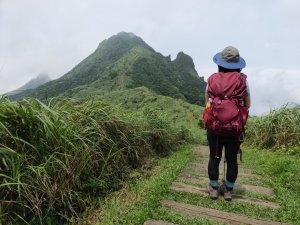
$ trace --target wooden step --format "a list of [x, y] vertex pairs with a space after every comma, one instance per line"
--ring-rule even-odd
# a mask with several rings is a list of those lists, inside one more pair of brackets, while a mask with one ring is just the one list
[[[207, 176], [208, 174], [207, 170], [202, 170], [186, 167], [182, 173], [180, 174], [186, 175], [190, 175], [200, 177]], [[262, 178], [262, 177], [256, 174], [242, 173], [242, 172], [238, 174], [238, 178], [251, 180], [255, 181], [256, 180], [261, 180]], [[223, 171], [220, 171], [219, 176], [223, 178], [224, 174]]]
[[[207, 165], [201, 165], [201, 167], [199, 163], [199, 166], [194, 166], [195, 164], [197, 165], [197, 163], [190, 163], [192, 164], [188, 164], [184, 170], [184, 172], [199, 173], [199, 174], [203, 173], [207, 174]], [[244, 176], [253, 177], [259, 179], [263, 178], [259, 175], [252, 173], [252, 171], [250, 169], [246, 168], [239, 168], [238, 176]], [[224, 174], [223, 166], [220, 165], [219, 170], [219, 174], [222, 175]]]
[[[252, 185], [244, 185], [236, 183], [234, 186], [234, 191], [247, 191], [260, 194], [271, 196], [273, 196], [275, 195], [272, 189], [264, 187]], [[209, 180], [208, 178], [197, 178], [186, 176], [179, 176], [178, 178], [195, 184], [206, 185], [208, 184]]]
[[[280, 208], [280, 205], [274, 202], [267, 201], [256, 198], [245, 196], [244, 195], [232, 194], [233, 201], [235, 201], [243, 203], [248, 203], [261, 206], [267, 207], [271, 208], [276, 209]], [[182, 183], [177, 182], [173, 182], [171, 185], [171, 189], [177, 191], [185, 192], [189, 193], [198, 194], [204, 196], [208, 196], [208, 193], [207, 188], [199, 187]]]
[[168, 200], [162, 200], [161, 203], [163, 207], [165, 207], [182, 214], [194, 216], [217, 221], [222, 222], [228, 224], [239, 224], [260, 225], [284, 225], [288, 223], [283, 223], [272, 221], [264, 220], [260, 220], [249, 217], [246, 216], [233, 213], [226, 212], [192, 205], [184, 203], [179, 203], [174, 201]]
[[[187, 164], [186, 170], [203, 172], [207, 173], [208, 168], [208, 164], [203, 164], [195, 162], [194, 162]], [[253, 176], [251, 175], [259, 176], [257, 175], [252, 173], [252, 170], [248, 168], [244, 167], [238, 167], [239, 175], [243, 174], [244, 175], [248, 175]], [[220, 164], [219, 168], [220, 172], [220, 174], [223, 174], [224, 170], [223, 169], [223, 165]]]
[[176, 225], [176, 224], [160, 220], [147, 220], [149, 221], [145, 221], [143, 225]]
[[193, 148], [193, 152], [197, 154], [205, 155], [205, 156], [209, 155], [209, 147], [207, 146], [195, 146], [197, 147]]

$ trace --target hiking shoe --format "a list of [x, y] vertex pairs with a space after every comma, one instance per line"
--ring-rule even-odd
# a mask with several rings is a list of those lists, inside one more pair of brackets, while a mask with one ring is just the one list
[[209, 197], [212, 199], [215, 200], [217, 199], [219, 194], [219, 190], [218, 189], [214, 189], [209, 183], [208, 188]]
[[223, 195], [225, 200], [227, 201], [231, 201], [232, 199], [232, 191], [228, 190], [225, 185], [226, 184], [222, 184], [220, 187], [220, 194]]
[[227, 201], [231, 201], [232, 199], [232, 192], [228, 190], [225, 188], [225, 190], [223, 194], [224, 195], [224, 199]]

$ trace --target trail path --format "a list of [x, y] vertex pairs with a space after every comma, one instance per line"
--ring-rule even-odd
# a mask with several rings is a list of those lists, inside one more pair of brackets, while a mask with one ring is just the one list
[[[208, 198], [207, 187], [208, 182], [207, 173], [207, 168], [209, 151], [207, 146], [198, 146], [194, 148], [195, 157], [193, 161], [189, 163], [183, 171], [171, 185], [170, 188], [176, 191], [197, 194]], [[233, 192], [233, 200], [241, 204], [251, 204], [272, 209], [273, 210], [280, 208], [279, 204], [275, 202], [264, 200], [262, 196], [273, 196], [275, 195], [272, 189], [261, 186], [262, 177], [252, 173], [251, 169], [242, 164], [239, 167], [239, 176]], [[287, 224], [274, 221], [260, 220], [236, 213], [223, 211], [179, 202], [176, 202], [172, 200], [165, 199], [161, 201], [161, 205], [171, 211], [181, 214], [196, 217], [208, 219], [212, 221], [219, 222], [226, 224], [241, 224], [264, 225], [268, 225]], [[177, 225], [166, 221], [159, 221], [149, 220], [144, 223], [144, 225]], [[223, 178], [223, 169], [224, 163], [222, 159], [220, 166], [220, 178]], [[254, 197], [249, 197], [246, 193], [248, 192], [255, 196], [261, 196], [262, 198]]]

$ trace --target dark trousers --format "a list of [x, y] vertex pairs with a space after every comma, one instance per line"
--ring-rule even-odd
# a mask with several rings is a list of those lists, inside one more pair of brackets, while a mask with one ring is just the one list
[[[212, 134], [208, 131], [207, 134], [208, 144], [209, 142], [210, 156], [208, 166], [208, 171], [209, 179], [212, 180], [218, 180], [219, 178], [219, 165], [221, 160], [223, 147], [225, 148], [225, 157], [227, 164], [226, 180], [233, 183], [237, 180], [238, 170], [237, 155], [239, 151], [239, 138], [234, 136], [235, 137], [223, 137]], [[216, 154], [217, 156], [219, 158], [216, 158]]]

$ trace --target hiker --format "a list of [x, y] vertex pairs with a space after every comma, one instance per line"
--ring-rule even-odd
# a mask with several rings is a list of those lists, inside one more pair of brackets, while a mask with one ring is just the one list
[[[250, 107], [250, 93], [248, 84], [246, 80], [247, 76], [240, 71], [246, 66], [245, 60], [239, 56], [239, 51], [235, 47], [229, 46], [222, 51], [218, 53], [213, 57], [213, 61], [218, 65], [218, 72], [213, 74], [208, 78], [208, 82], [205, 93], [205, 97], [206, 107], [203, 114], [205, 126], [207, 130], [207, 136], [210, 152], [210, 156], [208, 166], [209, 183], [208, 188], [209, 195], [211, 199], [217, 199], [220, 194], [224, 195], [224, 199], [229, 201], [233, 198], [231, 193], [238, 175], [238, 169], [237, 156], [240, 150], [240, 145], [243, 140], [244, 134], [244, 126], [248, 117], [248, 110]], [[221, 160], [223, 147], [225, 148], [225, 157], [227, 164], [226, 179], [221, 185], [219, 182], [219, 165]]]

